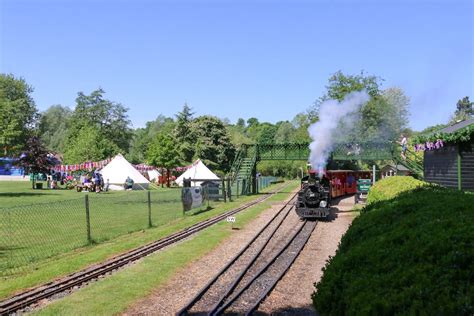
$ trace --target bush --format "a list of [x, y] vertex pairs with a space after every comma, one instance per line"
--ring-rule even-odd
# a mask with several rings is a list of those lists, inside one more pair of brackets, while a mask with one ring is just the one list
[[[366, 208], [367, 212], [357, 217], [343, 238], [336, 255], [327, 262], [321, 282], [316, 285], [317, 292], [313, 294], [313, 302], [316, 309], [321, 315], [398, 314], [442, 315], [472, 315], [474, 311], [474, 229], [474, 195], [440, 187], [422, 186], [410, 191], [399, 193], [394, 188], [404, 189], [407, 183], [417, 183], [400, 177], [381, 181], [374, 189], [376, 198]], [[390, 183], [395, 186], [389, 190], [382, 184]], [[398, 197], [387, 200], [382, 199], [392, 195]]]
[[370, 190], [367, 200], [367, 204], [371, 204], [379, 201], [391, 199], [403, 192], [406, 192], [427, 184], [423, 181], [417, 180], [412, 177], [408, 176], [394, 176], [392, 177], [388, 177], [377, 182], [375, 184]]

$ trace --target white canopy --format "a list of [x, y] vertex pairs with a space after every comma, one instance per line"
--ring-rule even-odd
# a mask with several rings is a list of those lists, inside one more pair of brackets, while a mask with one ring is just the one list
[[134, 181], [133, 189], [147, 189], [150, 182], [136, 169], [120, 154], [119, 154], [113, 158], [111, 162], [106, 165], [100, 172], [102, 175], [106, 184], [109, 180], [109, 189], [114, 190], [122, 190], [128, 176]]
[[[189, 178], [193, 179], [206, 180], [220, 180], [220, 178], [204, 165], [201, 160], [198, 160], [192, 164], [194, 165], [175, 180], [175, 181], [179, 186], [183, 186], [183, 180]], [[193, 182], [192, 181], [191, 186], [199, 186], [202, 182], [203, 181], [199, 182]]]
[[149, 170], [147, 171], [150, 181], [156, 181], [161, 174], [157, 171], [159, 170], [154, 169], [153, 170]]

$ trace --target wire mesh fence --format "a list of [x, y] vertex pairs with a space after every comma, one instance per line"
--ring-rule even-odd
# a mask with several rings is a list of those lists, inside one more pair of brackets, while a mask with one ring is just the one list
[[[73, 199], [4, 208], [0, 208], [0, 276], [7, 276], [22, 272], [33, 264], [51, 257], [82, 247], [96, 243], [100, 243], [119, 236], [141, 230], [168, 224], [185, 216], [199, 213], [216, 207], [223, 202], [236, 199], [240, 195], [237, 188], [242, 185], [241, 180], [237, 180], [231, 186], [230, 181], [218, 181], [202, 187], [202, 200], [199, 206], [184, 212], [183, 207], [182, 192], [181, 188], [174, 188], [146, 191], [133, 191], [115, 192], [111, 194], [89, 194]], [[277, 179], [273, 177], [260, 177], [257, 181], [260, 190], [267, 187]]]
[[6, 276], [20, 272], [29, 265], [53, 256], [95, 243], [99, 243], [121, 235], [169, 223], [174, 220], [183, 216], [180, 189], [164, 189], [157, 191], [133, 191], [110, 194], [88, 194], [76, 199], [58, 201], [54, 202], [5, 208], [0, 208], [0, 276]]

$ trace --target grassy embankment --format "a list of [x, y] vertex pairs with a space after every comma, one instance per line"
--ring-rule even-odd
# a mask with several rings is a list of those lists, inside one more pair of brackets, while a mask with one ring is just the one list
[[[189, 264], [212, 250], [221, 242], [235, 234], [228, 223], [221, 222], [198, 234], [193, 238], [166, 250], [145, 258], [140, 262], [107, 278], [82, 289], [63, 299], [55, 302], [39, 311], [39, 315], [55, 315], [59, 314], [76, 315], [110, 315], [122, 312], [135, 302], [151, 293], [153, 289], [160, 286], [176, 273], [180, 273]], [[282, 201], [290, 196], [290, 192], [299, 185], [295, 182], [265, 202], [236, 215], [237, 222], [234, 226], [240, 228], [244, 227], [259, 214], [276, 202]], [[176, 289], [176, 295], [179, 295], [179, 289]]]
[[365, 314], [382, 315], [391, 314], [450, 315], [466, 315], [474, 313], [474, 214], [474, 195], [453, 190], [429, 185], [408, 177], [392, 177], [379, 182], [370, 190], [368, 204], [343, 237], [336, 255], [328, 262], [321, 282], [316, 286], [317, 292], [313, 297], [315, 308], [322, 315], [352, 315]]
[[[92, 264], [103, 261], [110, 257], [141, 245], [158, 239], [166, 236], [174, 232], [221, 213], [236, 207], [241, 204], [252, 200], [258, 197], [254, 196], [241, 197], [236, 201], [229, 203], [222, 203], [214, 204], [212, 209], [204, 212], [197, 212], [182, 217], [181, 215], [173, 220], [167, 222], [159, 221], [159, 226], [119, 236], [99, 244], [83, 247], [43, 259], [30, 266], [19, 274], [5, 278], [0, 283], [0, 298], [4, 298], [20, 290], [46, 282], [57, 277], [71, 273]], [[181, 204], [179, 203], [174, 207], [170, 207], [170, 212], [177, 214], [181, 214]], [[64, 222], [59, 222], [57, 220], [55, 225], [52, 221], [50, 227], [65, 226]], [[111, 193], [111, 197], [117, 197], [117, 201], [120, 201], [120, 196], [127, 193]], [[67, 240], [68, 234], [66, 229], [64, 236], [58, 233], [57, 238]], [[163, 213], [164, 208], [163, 203], [158, 203], [159, 212]], [[115, 211], [114, 215], [118, 218], [117, 205], [110, 208]], [[274, 190], [278, 186], [272, 186], [266, 190]], [[62, 191], [57, 191], [52, 194], [62, 194]], [[73, 193], [69, 191], [65, 191], [65, 195]], [[166, 196], [166, 190], [162, 193]], [[174, 190], [175, 193], [180, 190]], [[50, 192], [41, 192], [46, 194]], [[120, 220], [126, 224], [126, 221]], [[158, 190], [157, 194], [161, 194]], [[83, 218], [80, 222], [84, 222]]]

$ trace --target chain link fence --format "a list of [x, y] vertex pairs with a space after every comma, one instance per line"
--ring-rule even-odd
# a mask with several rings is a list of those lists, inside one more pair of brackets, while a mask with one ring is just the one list
[[38, 261], [88, 245], [102, 242], [129, 233], [169, 223], [183, 215], [180, 188], [151, 191], [139, 191], [119, 192], [111, 194], [87, 194], [79, 198], [31, 205], [25, 205], [7, 208], [0, 208], [0, 276], [6, 276], [20, 272], [27, 266]]
[[[212, 182], [202, 187], [202, 201], [199, 206], [191, 208], [185, 212], [183, 207], [182, 194], [181, 188], [174, 188], [145, 191], [129, 191], [101, 194], [87, 193], [80, 197], [73, 199], [4, 208], [0, 208], [0, 276], [7, 276], [22, 272], [30, 265], [48, 258], [82, 247], [101, 242], [123, 235], [141, 230], [168, 224], [181, 218], [186, 215], [193, 215], [216, 207], [221, 203], [238, 198], [239, 194], [237, 187], [242, 185], [240, 180], [230, 186], [230, 181], [222, 181]], [[264, 189], [277, 180], [273, 177], [259, 177], [257, 181], [260, 190]]]

